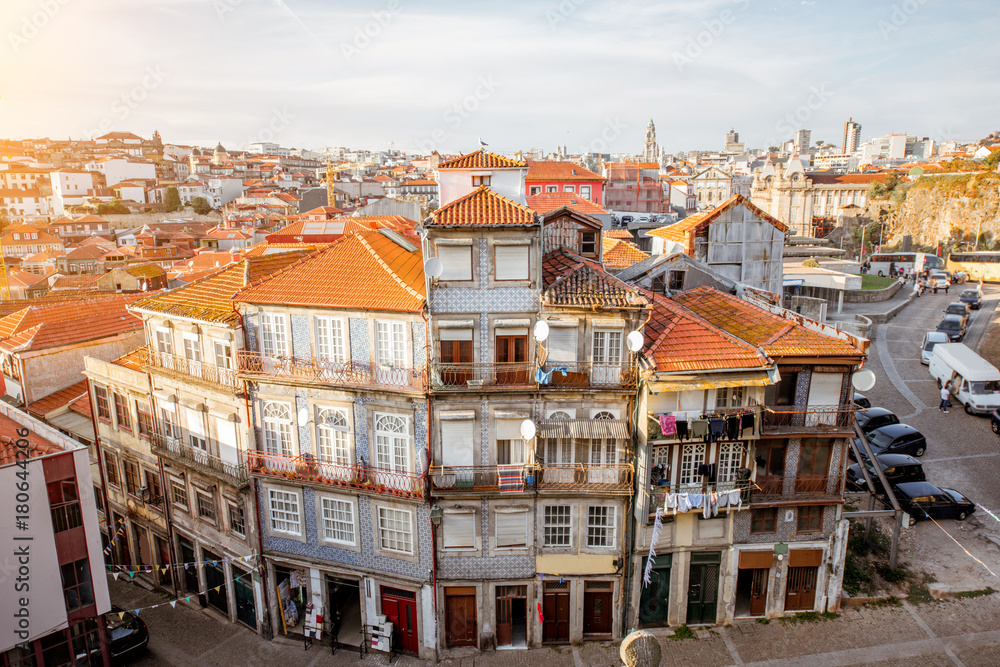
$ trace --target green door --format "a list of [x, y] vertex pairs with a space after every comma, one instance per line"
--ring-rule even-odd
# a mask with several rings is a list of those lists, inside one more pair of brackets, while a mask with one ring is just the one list
[[[649, 585], [642, 581], [639, 616], [639, 622], [645, 624], [666, 623], [668, 610], [669, 598], [670, 571], [672, 559], [672, 554], [665, 554], [656, 557], [654, 566], [651, 572]], [[642, 558], [642, 573], [644, 573], [649, 558]]]
[[692, 553], [691, 558], [690, 574], [688, 595], [687, 624], [712, 624], [716, 622], [718, 588], [719, 588], [719, 572], [721, 560], [721, 552], [709, 552], [705, 553]]

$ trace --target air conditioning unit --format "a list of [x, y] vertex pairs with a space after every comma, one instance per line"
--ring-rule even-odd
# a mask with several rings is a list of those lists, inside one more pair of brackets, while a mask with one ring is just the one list
[[148, 486], [142, 486], [139, 490], [139, 497], [145, 502], [149, 502], [151, 494], [150, 490]]

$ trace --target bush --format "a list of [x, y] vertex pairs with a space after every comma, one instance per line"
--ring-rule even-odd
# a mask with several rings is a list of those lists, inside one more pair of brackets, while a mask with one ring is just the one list
[[205, 197], [194, 197], [191, 202], [194, 212], [200, 215], [205, 215], [213, 210], [211, 205]]
[[181, 202], [177, 187], [172, 186], [167, 189], [165, 197], [165, 212], [173, 212], [181, 209]]

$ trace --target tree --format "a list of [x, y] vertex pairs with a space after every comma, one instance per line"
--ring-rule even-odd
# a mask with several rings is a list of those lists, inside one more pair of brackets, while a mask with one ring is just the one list
[[0, 208], [0, 230], [1, 230], [10, 224], [10, 220], [8, 216], [7, 210], [4, 208]]
[[165, 200], [165, 212], [173, 212], [181, 209], [181, 202], [177, 187], [170, 186], [167, 190]]
[[991, 154], [984, 159], [984, 163], [988, 168], [992, 169], [996, 169], [998, 163], [1000, 163], [1000, 149], [992, 150]]
[[200, 215], [204, 215], [212, 211], [212, 207], [205, 197], [194, 197], [191, 202], [191, 204], [195, 212]]

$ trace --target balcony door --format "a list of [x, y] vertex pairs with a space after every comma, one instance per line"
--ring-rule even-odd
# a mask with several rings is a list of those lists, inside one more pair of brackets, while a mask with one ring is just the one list
[[593, 362], [591, 374], [591, 381], [593, 385], [616, 385], [621, 382], [622, 366], [622, 330], [596, 330], [593, 334], [592, 356]]
[[376, 474], [375, 483], [388, 488], [407, 491], [412, 490], [413, 481], [409, 476], [411, 469], [410, 439], [406, 420], [398, 416], [385, 414], [375, 414], [376, 451], [376, 464], [379, 470]]
[[527, 354], [528, 346], [526, 329], [523, 334], [518, 329], [518, 333], [509, 335], [497, 335], [495, 339], [495, 356], [497, 364], [496, 375], [496, 385], [519, 385], [528, 383]]
[[375, 374], [376, 382], [383, 384], [401, 385], [405, 384], [406, 346], [405, 322], [387, 321], [376, 321], [376, 340], [377, 366]]
[[619, 462], [619, 450], [615, 439], [596, 439], [591, 442], [588, 475], [588, 482], [592, 484], [619, 484], [619, 472], [617, 466]]
[[548, 484], [570, 484], [574, 482], [574, 455], [573, 451], [574, 445], [572, 438], [548, 438], [545, 443], [545, 465], [543, 473], [543, 481]]
[[472, 329], [439, 329], [440, 340], [438, 357], [441, 365], [441, 383], [448, 386], [465, 386], [469, 380], [477, 379], [471, 366], [474, 360], [473, 353]]

